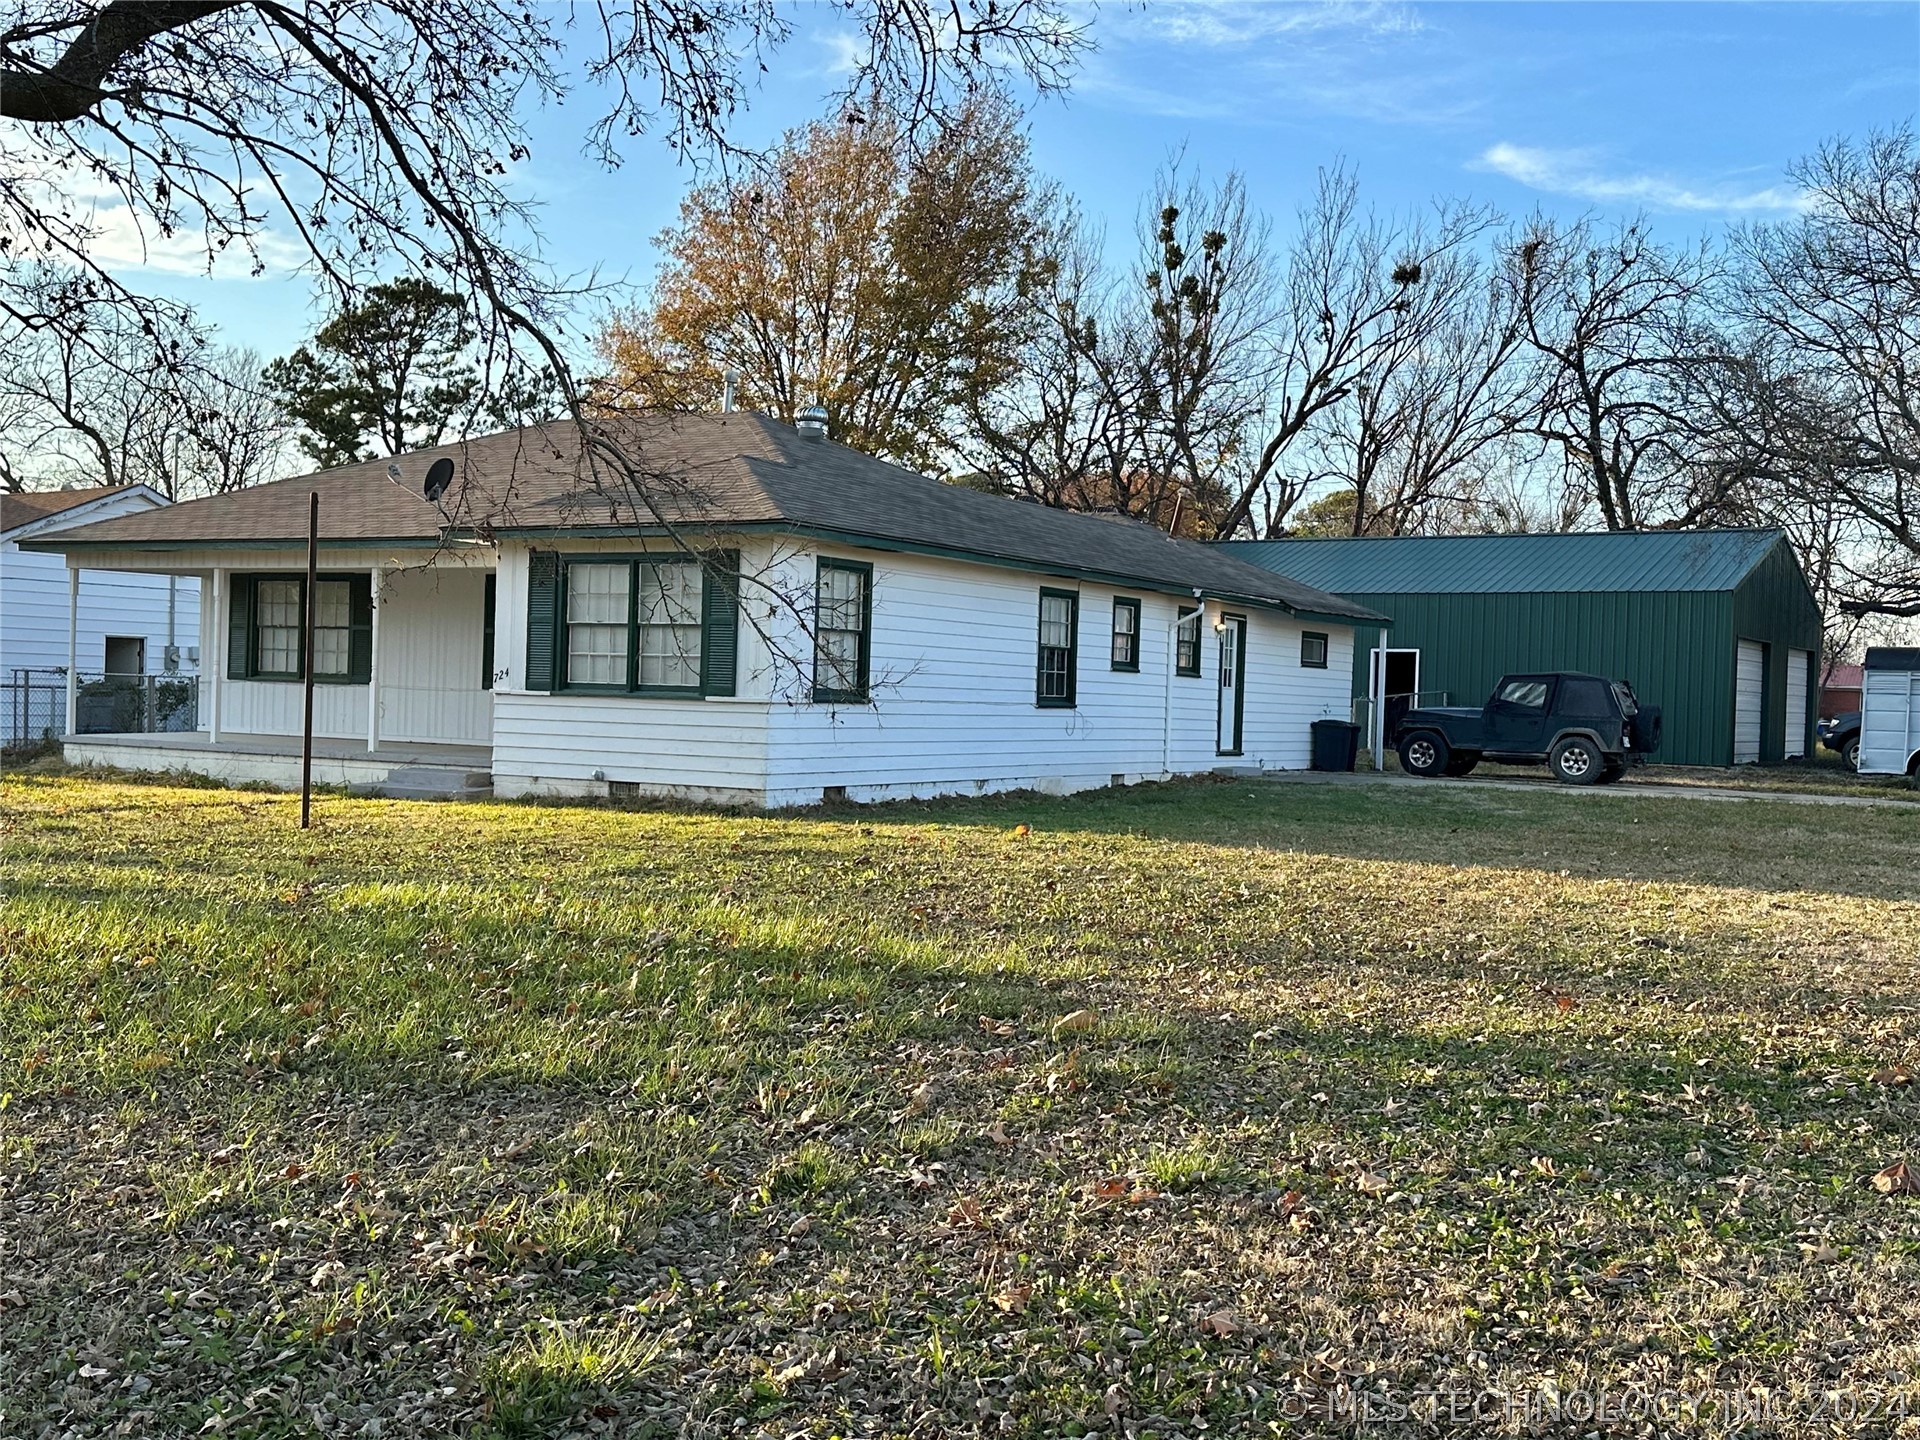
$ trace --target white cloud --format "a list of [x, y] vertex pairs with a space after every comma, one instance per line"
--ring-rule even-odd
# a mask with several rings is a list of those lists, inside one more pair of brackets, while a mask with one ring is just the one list
[[206, 276], [217, 279], [253, 279], [257, 260], [263, 276], [289, 274], [308, 258], [301, 245], [270, 229], [253, 235], [250, 248], [238, 240], [213, 253], [202, 231], [187, 228], [164, 236], [123, 204], [97, 204], [86, 226], [93, 233], [84, 248], [89, 259], [107, 270], [137, 269], [177, 275]]
[[[1423, 22], [1409, 6], [1384, 0], [1252, 0], [1158, 0], [1127, 16], [1133, 29], [1156, 40], [1208, 48], [1232, 48], [1284, 37], [1338, 31], [1377, 35], [1405, 35], [1424, 29]], [[1102, 17], [1109, 24], [1119, 17]]]
[[1657, 173], [1609, 173], [1598, 167], [1593, 151], [1522, 146], [1502, 141], [1487, 148], [1473, 163], [1472, 168], [1490, 171], [1537, 190], [1603, 204], [1633, 204], [1664, 211], [1739, 213], [1796, 210], [1805, 204], [1802, 193], [1791, 187], [1777, 185], [1752, 188], [1725, 182], [1690, 184]]

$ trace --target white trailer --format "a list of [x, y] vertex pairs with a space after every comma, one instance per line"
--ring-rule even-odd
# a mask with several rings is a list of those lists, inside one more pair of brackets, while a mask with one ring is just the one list
[[1870, 647], [1863, 663], [1859, 773], [1920, 775], [1920, 648]]

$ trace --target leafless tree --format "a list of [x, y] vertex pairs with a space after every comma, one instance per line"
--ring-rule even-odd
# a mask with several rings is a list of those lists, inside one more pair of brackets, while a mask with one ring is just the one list
[[1209, 535], [1229, 495], [1222, 479], [1241, 463], [1248, 418], [1257, 406], [1264, 374], [1263, 340], [1271, 318], [1271, 276], [1264, 221], [1251, 211], [1239, 176], [1212, 186], [1183, 177], [1176, 164], [1157, 174], [1139, 226], [1136, 258], [1117, 278], [1098, 259], [1099, 239], [1069, 218], [1047, 240], [1027, 288], [1025, 342], [1010, 375], [970, 397], [974, 456], [985, 482], [1050, 504], [1120, 515]]
[[1753, 333], [1748, 375], [1757, 468], [1802, 506], [1823, 513], [1836, 505], [1862, 532], [1836, 553], [1834, 589], [1854, 612], [1920, 615], [1920, 148], [1909, 130], [1873, 134], [1863, 143], [1835, 141], [1792, 171], [1810, 201], [1802, 215], [1788, 222], [1747, 228], [1733, 238], [1739, 268], [1734, 307]]
[[0, 462], [15, 487], [72, 484], [97, 485], [146, 484], [174, 499], [223, 492], [272, 478], [283, 464], [288, 425], [261, 379], [262, 364], [252, 352], [214, 347], [208, 331], [175, 306], [129, 309], [81, 275], [41, 265], [18, 280], [44, 312], [59, 315], [61, 323], [34, 330], [13, 321], [0, 321], [0, 348], [9, 358], [0, 380]]
[[[348, 7], [321, 0], [13, 0], [0, 20], [0, 118], [14, 122], [0, 160], [0, 229], [15, 254], [71, 266], [130, 312], [150, 317], [157, 302], [136, 292], [95, 245], [109, 220], [153, 245], [198, 244], [209, 261], [233, 251], [262, 266], [272, 243], [289, 244], [343, 305], [376, 271], [421, 274], [469, 297], [491, 376], [522, 369], [550, 371], [582, 433], [596, 479], [644, 499], [652, 476], [583, 405], [565, 332], [580, 285], [552, 274], [539, 259], [536, 213], [509, 176], [531, 154], [523, 116], [580, 88], [600, 98], [584, 129], [588, 153], [611, 166], [624, 139], [651, 130], [680, 150], [727, 153], [730, 123], [766, 56], [788, 38], [789, 25], [770, 0], [602, 0], [570, 9], [486, 0], [385, 0]], [[1062, 83], [1082, 41], [1081, 28], [1055, 0], [849, 0], [863, 40], [848, 90], [883, 93], [908, 116], [931, 115], [975, 76], [1015, 70], [1044, 87]], [[63, 323], [0, 271], [0, 313], [31, 332]]]
[[1325, 427], [1330, 409], [1358, 401], [1360, 385], [1379, 372], [1391, 356], [1413, 357], [1445, 327], [1459, 295], [1452, 285], [1428, 281], [1456, 274], [1455, 265], [1499, 220], [1492, 212], [1469, 204], [1442, 201], [1431, 216], [1389, 217], [1363, 209], [1355, 176], [1338, 169], [1322, 173], [1315, 197], [1300, 213], [1299, 227], [1288, 252], [1269, 340], [1262, 411], [1250, 421], [1248, 444], [1215, 528], [1216, 535], [1283, 533], [1294, 509], [1320, 485], [1340, 479], [1325, 448], [1314, 443], [1316, 427]]
[[1721, 358], [1706, 320], [1718, 261], [1705, 245], [1689, 250], [1666, 247], [1649, 239], [1644, 219], [1606, 226], [1590, 218], [1565, 225], [1537, 216], [1506, 247], [1501, 281], [1541, 371], [1535, 407], [1527, 426], [1557, 460], [1564, 484], [1588, 496], [1607, 530], [1697, 525], [1738, 515], [1737, 468], [1718, 462], [1718, 415], [1697, 391]]
[[1525, 355], [1521, 328], [1502, 288], [1493, 283], [1483, 256], [1462, 244], [1437, 255], [1419, 283], [1417, 310], [1395, 328], [1342, 402], [1326, 407], [1310, 430], [1310, 443], [1326, 456], [1325, 466], [1352, 495], [1344, 506], [1350, 534], [1399, 534], [1483, 528], [1489, 515], [1483, 491], [1497, 464], [1512, 459], [1511, 447], [1500, 448], [1521, 426], [1538, 374]]

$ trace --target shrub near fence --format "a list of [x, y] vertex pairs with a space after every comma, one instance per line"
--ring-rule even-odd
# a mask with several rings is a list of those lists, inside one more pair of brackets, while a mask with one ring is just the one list
[[[83, 734], [124, 733], [178, 733], [197, 729], [199, 680], [193, 674], [126, 675], [79, 675], [76, 698], [76, 732]], [[0, 687], [0, 742], [11, 748], [43, 744], [60, 736], [66, 728], [66, 673], [57, 669], [13, 670], [10, 680]]]

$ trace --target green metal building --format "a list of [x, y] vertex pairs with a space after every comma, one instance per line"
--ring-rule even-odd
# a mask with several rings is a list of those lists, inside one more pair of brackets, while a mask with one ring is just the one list
[[1390, 628], [1356, 631], [1354, 695], [1369, 699], [1377, 663], [1388, 716], [1410, 703], [1479, 705], [1502, 674], [1534, 670], [1582, 671], [1628, 680], [1643, 701], [1663, 707], [1662, 762], [1703, 765], [1771, 762], [1812, 753], [1822, 616], [1785, 536], [1775, 529], [1490, 536], [1457, 536], [1226, 542], [1238, 557], [1392, 616]]

